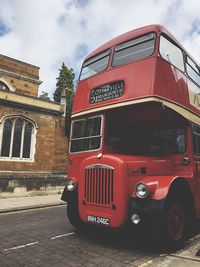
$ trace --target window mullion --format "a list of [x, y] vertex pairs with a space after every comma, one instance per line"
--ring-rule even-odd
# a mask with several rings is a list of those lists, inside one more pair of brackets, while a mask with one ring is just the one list
[[2, 129], [0, 135], [0, 141], [1, 139], [0, 148], [0, 157], [2, 154], [1, 155], [2, 151], [3, 139], [4, 126], [5, 122], [6, 121], [4, 121], [2, 125]]
[[15, 127], [16, 119], [14, 119], [13, 122], [12, 130], [11, 135], [10, 148], [9, 157], [11, 158], [12, 157], [13, 145], [14, 139], [14, 135]]
[[32, 159], [33, 151], [33, 142], [35, 133], [35, 129], [33, 126], [31, 136], [30, 150], [30, 159]]
[[24, 140], [24, 135], [26, 122], [24, 121], [22, 129], [21, 140], [20, 154], [20, 158], [23, 158], [23, 154]]

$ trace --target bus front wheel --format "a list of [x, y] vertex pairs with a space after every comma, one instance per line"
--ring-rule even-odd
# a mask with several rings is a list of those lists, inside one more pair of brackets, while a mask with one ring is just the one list
[[186, 232], [186, 211], [184, 205], [181, 201], [176, 201], [177, 200], [170, 202], [167, 208], [166, 215], [166, 236], [167, 242], [173, 246], [180, 245], [184, 240]]
[[163, 248], [175, 249], [181, 246], [183, 243], [185, 239], [187, 231], [188, 226], [187, 217], [187, 210], [183, 200], [179, 199], [171, 198], [173, 199], [169, 199], [163, 212], [162, 215], [157, 216], [152, 219], [151, 229], [152, 231], [153, 236], [153, 240], [158, 244], [163, 246]]
[[72, 202], [68, 202], [67, 205], [67, 214], [69, 221], [75, 228], [80, 229], [82, 226], [83, 228], [84, 223], [81, 219], [79, 214], [78, 205]]

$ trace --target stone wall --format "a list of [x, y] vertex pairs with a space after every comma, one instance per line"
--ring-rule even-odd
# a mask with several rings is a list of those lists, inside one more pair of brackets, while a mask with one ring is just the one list
[[30, 64], [14, 59], [1, 55], [0, 56], [0, 78], [6, 81], [15, 92], [18, 93], [33, 96], [38, 96], [38, 91], [39, 85], [42, 81], [39, 81], [39, 67]]
[[61, 193], [65, 185], [65, 181], [66, 175], [65, 173], [43, 172], [39, 172], [31, 173], [31, 170], [29, 173], [23, 172], [14, 172], [5, 174], [0, 177], [0, 198], [15, 197], [20, 196], [32, 196], [39, 195], [54, 194]]
[[24, 116], [32, 120], [36, 123], [37, 127], [34, 161], [30, 162], [9, 160], [0, 159], [0, 197], [32, 196], [33, 195], [53, 194], [60, 192], [65, 186], [67, 158], [67, 139], [64, 135], [64, 116], [59, 115], [55, 115], [37, 111], [38, 110], [24, 110], [20, 108], [6, 106], [0, 105], [0, 119], [7, 115], [18, 115]]
[[19, 170], [55, 170], [66, 171], [66, 161], [67, 143], [67, 139], [64, 135], [64, 117], [59, 115], [52, 115], [36, 111], [24, 110], [18, 108], [5, 106], [0, 106], [0, 119], [6, 115], [22, 115], [33, 120], [37, 124], [36, 143], [35, 151], [34, 162], [7, 161], [1, 160], [0, 158], [0, 174], [2, 171]]

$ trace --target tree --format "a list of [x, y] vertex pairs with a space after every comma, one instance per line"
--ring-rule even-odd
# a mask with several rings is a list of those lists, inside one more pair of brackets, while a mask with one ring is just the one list
[[44, 100], [50, 101], [50, 96], [49, 98], [48, 92], [42, 91], [40, 95], [39, 94], [39, 99], [40, 97], [43, 101]]
[[72, 93], [73, 92], [74, 94], [74, 80], [75, 76], [74, 72], [72, 68], [69, 69], [65, 64], [66, 63], [62, 63], [61, 69], [59, 69], [59, 77], [56, 78], [57, 82], [56, 85], [56, 89], [54, 93], [54, 99], [56, 102], [60, 102], [61, 95], [64, 89], [68, 88], [68, 91]]
[[57, 77], [56, 89], [54, 93], [54, 99], [56, 102], [60, 102], [61, 96], [63, 93], [64, 92], [66, 96], [66, 112], [65, 129], [65, 133], [68, 137], [69, 135], [71, 119], [71, 115], [73, 103], [74, 93], [74, 80], [75, 76], [74, 72], [72, 68], [69, 69], [63, 62], [60, 70], [59, 68], [59, 77]]

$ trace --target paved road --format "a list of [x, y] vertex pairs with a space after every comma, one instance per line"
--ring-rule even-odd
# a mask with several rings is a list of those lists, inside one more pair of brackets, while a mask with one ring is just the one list
[[200, 258], [194, 256], [194, 252], [198, 247], [200, 238], [198, 235], [186, 243], [185, 248], [174, 254], [161, 254], [161, 252], [153, 250], [151, 245], [147, 238], [136, 232], [134, 236], [124, 231], [111, 232], [101, 231], [92, 231], [81, 233], [75, 230], [69, 223], [66, 217], [66, 211], [64, 206], [47, 208], [23, 212], [19, 212], [0, 215], [0, 267], [9, 266], [60, 266], [105, 266], [138, 266], [142, 267], [149, 266], [200, 266]]

